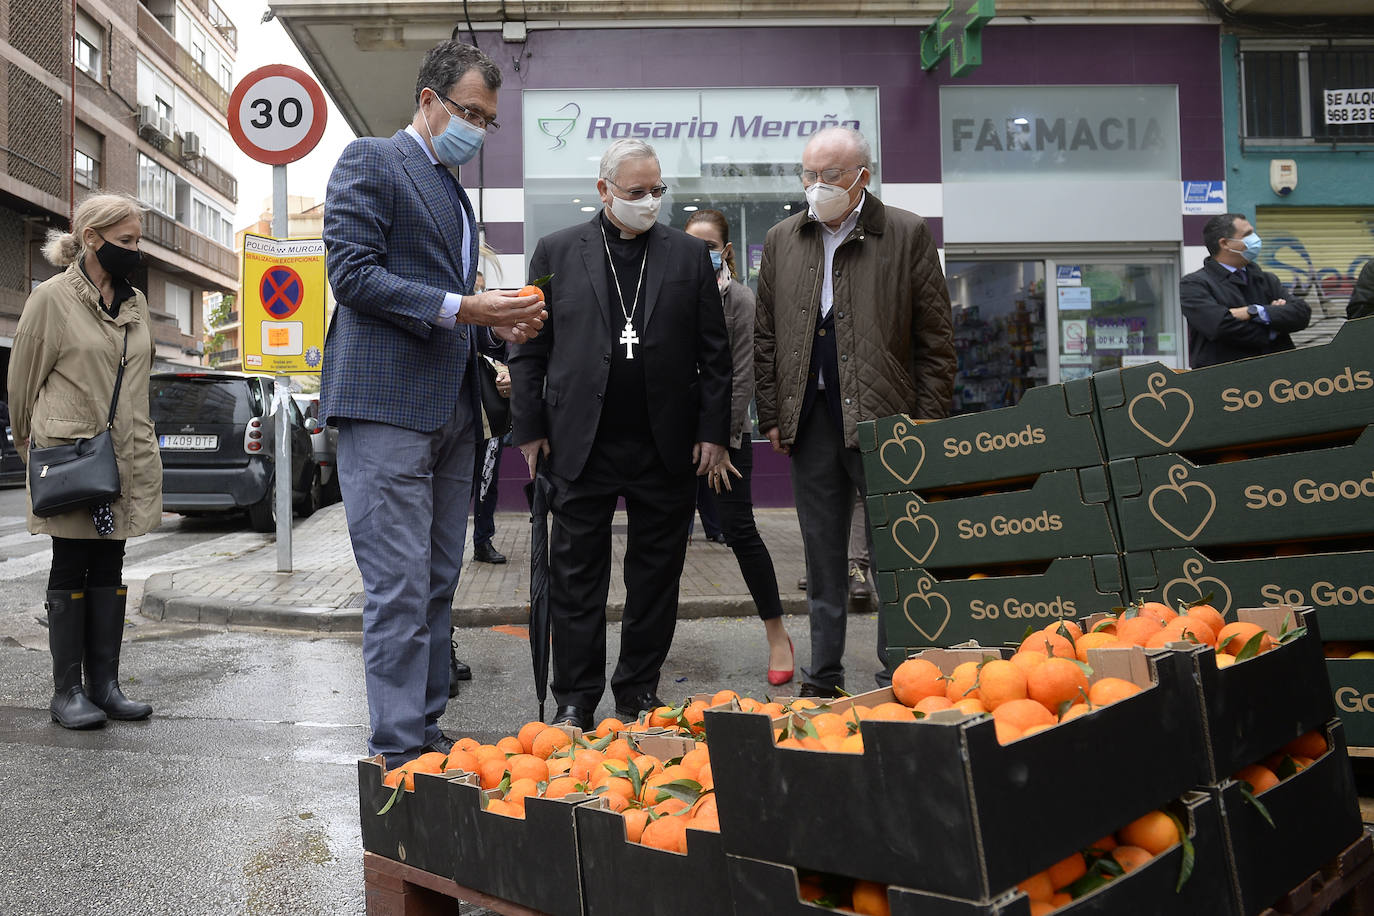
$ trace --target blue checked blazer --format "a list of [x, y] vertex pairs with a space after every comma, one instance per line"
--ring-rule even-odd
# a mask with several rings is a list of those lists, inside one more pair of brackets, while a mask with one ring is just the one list
[[[339, 417], [381, 422], [423, 432], [438, 430], [452, 415], [457, 397], [470, 397], [475, 412], [479, 403], [475, 376], [467, 372], [473, 334], [483, 351], [499, 354], [505, 347], [482, 328], [459, 323], [451, 330], [430, 323], [440, 312], [446, 292], [472, 293], [478, 261], [478, 243], [472, 206], [459, 188], [464, 213], [456, 213], [442, 175], [413, 137], [403, 130], [388, 138], [366, 137], [348, 144], [328, 180], [324, 214], [327, 271], [337, 304], [326, 338], [321, 386], [321, 418], [328, 423]], [[463, 255], [455, 242], [467, 238], [469, 270], [463, 275]]]

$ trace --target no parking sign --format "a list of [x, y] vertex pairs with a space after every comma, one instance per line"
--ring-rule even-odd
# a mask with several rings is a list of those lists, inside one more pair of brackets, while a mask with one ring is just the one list
[[325, 247], [322, 239], [310, 238], [279, 240], [247, 233], [244, 238], [243, 267], [243, 361], [245, 369], [278, 375], [311, 374], [320, 372], [325, 333]]

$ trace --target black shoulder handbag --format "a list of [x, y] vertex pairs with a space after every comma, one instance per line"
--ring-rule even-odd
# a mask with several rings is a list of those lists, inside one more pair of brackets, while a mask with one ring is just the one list
[[501, 394], [497, 386], [497, 370], [490, 360], [479, 354], [476, 358], [482, 409], [486, 415], [491, 438], [500, 438], [510, 431], [511, 425], [510, 400]]
[[72, 444], [30, 449], [28, 455], [28, 479], [31, 504], [34, 516], [50, 517], [77, 509], [111, 503], [122, 494], [111, 431], [126, 363], [128, 330], [126, 326], [123, 347], [116, 377], [106, 428], [90, 439], [77, 439]]

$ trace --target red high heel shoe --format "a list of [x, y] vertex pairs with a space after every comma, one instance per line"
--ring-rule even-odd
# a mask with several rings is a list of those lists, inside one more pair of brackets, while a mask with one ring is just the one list
[[793, 655], [793, 666], [786, 669], [769, 669], [767, 673], [767, 679], [770, 685], [777, 686], [781, 686], [792, 681], [794, 677], [795, 667], [795, 652], [789, 636], [789, 649]]

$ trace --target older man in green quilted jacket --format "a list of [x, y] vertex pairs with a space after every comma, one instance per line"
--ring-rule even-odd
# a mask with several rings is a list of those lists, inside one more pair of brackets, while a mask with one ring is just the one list
[[[755, 341], [756, 393], [759, 425], [777, 451], [790, 455], [794, 495], [805, 547], [812, 658], [803, 669], [802, 696], [834, 696], [844, 685], [843, 655], [847, 604], [847, 545], [856, 489], [865, 490], [857, 433], [858, 422], [903, 413], [916, 418], [939, 418], [948, 414], [956, 368], [949, 295], [930, 229], [921, 216], [886, 205], [866, 190], [871, 176], [871, 147], [859, 131], [837, 126], [812, 135], [801, 157], [808, 209], [775, 225], [767, 234], [760, 273]], [[879, 618], [879, 684], [887, 683], [886, 634]]]

